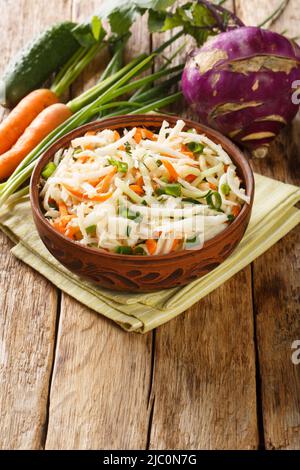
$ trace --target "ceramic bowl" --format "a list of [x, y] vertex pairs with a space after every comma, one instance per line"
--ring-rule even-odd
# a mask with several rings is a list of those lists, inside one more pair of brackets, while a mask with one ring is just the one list
[[237, 168], [237, 173], [243, 180], [246, 190], [246, 194], [250, 196], [251, 201], [249, 205], [245, 204], [236, 219], [220, 234], [204, 243], [203, 247], [195, 252], [187, 250], [159, 256], [135, 256], [114, 254], [103, 252], [94, 248], [86, 247], [65, 237], [54, 229], [43, 215], [39, 197], [41, 173], [45, 165], [53, 158], [55, 153], [61, 148], [68, 147], [72, 139], [82, 135], [88, 131], [100, 131], [107, 128], [120, 130], [137, 126], [144, 126], [155, 129], [159, 128], [165, 118], [173, 126], [180, 117], [175, 116], [151, 115], [136, 115], [132, 116], [120, 116], [87, 124], [71, 132], [52, 145], [39, 161], [33, 173], [31, 181], [31, 201], [34, 220], [41, 239], [52, 255], [62, 264], [72, 272], [89, 280], [101, 287], [120, 291], [141, 292], [146, 292], [175, 287], [184, 285], [207, 274], [218, 266], [230, 255], [240, 242], [248, 225], [252, 208], [254, 193], [254, 177], [248, 161], [239, 148], [226, 138], [216, 131], [194, 121], [186, 120], [186, 129], [195, 128], [198, 133], [204, 133], [212, 140], [221, 145], [231, 158]]

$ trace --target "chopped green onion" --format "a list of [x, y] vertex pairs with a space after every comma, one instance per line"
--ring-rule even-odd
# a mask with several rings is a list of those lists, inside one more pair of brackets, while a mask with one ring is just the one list
[[134, 212], [132, 211], [128, 208], [124, 208], [120, 210], [119, 214], [120, 216], [131, 220], [135, 220], [139, 218], [140, 217], [140, 213], [138, 212]]
[[41, 174], [44, 179], [47, 180], [55, 171], [57, 167], [55, 163], [53, 162], [49, 162], [44, 168]]
[[130, 237], [130, 234], [132, 229], [128, 224], [126, 232], [127, 233], [127, 237]]
[[198, 236], [197, 235], [192, 238], [186, 240], [185, 245], [185, 249], [189, 249], [194, 248], [200, 244], [200, 241]]
[[165, 194], [168, 195], [176, 197], [179, 197], [181, 194], [182, 188], [180, 184], [167, 184], [164, 188]]
[[127, 154], [131, 155], [131, 147], [129, 143], [130, 142], [126, 142], [124, 146], [125, 146], [125, 150]]
[[96, 225], [92, 225], [86, 228], [87, 235], [88, 234], [94, 234], [96, 231], [97, 227]]
[[225, 183], [221, 185], [221, 192], [226, 196], [228, 196], [229, 195], [231, 190], [229, 185], [226, 183]]
[[187, 146], [191, 152], [198, 154], [202, 154], [204, 149], [204, 145], [195, 142], [191, 142], [187, 144]]
[[133, 251], [131, 247], [127, 246], [118, 246], [115, 251], [118, 254], [123, 254], [128, 255], [133, 254]]
[[221, 196], [218, 192], [214, 191], [216, 192], [210, 192], [206, 197], [207, 204], [208, 204], [210, 208], [214, 210], [219, 211], [222, 205], [222, 200]]
[[196, 131], [194, 128], [190, 128], [192, 129], [188, 129], [187, 132], [188, 133], [194, 133], [195, 135]]
[[195, 199], [191, 198], [183, 198], [182, 201], [185, 202], [191, 203], [194, 204], [199, 204], [197, 205], [201, 204], [201, 202]]
[[168, 195], [176, 197], [178, 197], [182, 194], [181, 193], [182, 188], [180, 184], [166, 184], [166, 186], [158, 188], [155, 191], [158, 196], [164, 195]]
[[157, 161], [156, 159], [156, 163], [159, 168], [162, 164], [162, 162], [159, 158]]
[[165, 183], [169, 183], [169, 181], [168, 177], [161, 177], [161, 181]]
[[128, 169], [128, 164], [126, 162], [122, 162], [115, 159], [114, 158], [110, 158], [108, 161], [109, 163], [117, 168], [118, 172], [125, 173], [127, 173]]
[[232, 214], [228, 214], [227, 217], [228, 221], [232, 222], [235, 218], [236, 217]]
[[58, 207], [56, 202], [49, 202], [49, 207], [53, 209], [56, 209], [57, 211]]
[[137, 245], [134, 249], [134, 254], [137, 255], [146, 255], [146, 252], [144, 248], [140, 245], [138, 247]]

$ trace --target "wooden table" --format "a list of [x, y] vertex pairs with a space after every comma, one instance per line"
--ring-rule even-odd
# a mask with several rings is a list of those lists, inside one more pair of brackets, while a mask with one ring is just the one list
[[[125, 333], [109, 321], [84, 307], [55, 287], [34, 271], [14, 258], [9, 251], [12, 245], [4, 235], [0, 234], [0, 424], [0, 447], [4, 449], [240, 449], [300, 449], [300, 366], [291, 362], [292, 342], [300, 338], [299, 285], [300, 259], [299, 252], [300, 230], [296, 229], [265, 254], [187, 312], [155, 331], [144, 336]], [[64, 19], [82, 20], [93, 12], [101, 10], [101, 0], [0, 0], [1, 68], [5, 66], [10, 57], [30, 38], [48, 25]], [[277, 140], [267, 160], [251, 162], [256, 171], [289, 183], [299, 184], [299, 125], [297, 121]], [[235, 9], [246, 24], [257, 24], [274, 10], [280, 0], [236, 0]], [[285, 12], [271, 27], [292, 37], [299, 33], [300, 9], [298, 0], [290, 0]], [[145, 19], [135, 25], [128, 49], [131, 55], [144, 51], [149, 52], [163, 37], [156, 35], [151, 39], [146, 32]], [[76, 94], [93, 83], [100, 72], [99, 61], [92, 65], [72, 89], [72, 94]]]

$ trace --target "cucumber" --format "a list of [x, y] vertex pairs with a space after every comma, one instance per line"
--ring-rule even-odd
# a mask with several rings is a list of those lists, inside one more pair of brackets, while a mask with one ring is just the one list
[[13, 107], [24, 97], [33, 90], [42, 86], [50, 76], [68, 61], [75, 52], [79, 49], [80, 45], [74, 36], [72, 31], [77, 24], [72, 22], [63, 22], [54, 25], [45, 31], [37, 38], [27, 45], [8, 66], [4, 73], [1, 85], [5, 93], [1, 93], [1, 104], [7, 107]]

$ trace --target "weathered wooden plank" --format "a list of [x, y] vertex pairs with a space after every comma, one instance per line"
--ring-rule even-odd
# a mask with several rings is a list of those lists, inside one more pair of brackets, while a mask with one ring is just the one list
[[[0, 325], [0, 422], [0, 449], [38, 449], [43, 446], [45, 425], [47, 418], [47, 410], [48, 390], [52, 364], [57, 303], [57, 290], [42, 277], [15, 259], [9, 252], [12, 245], [4, 235], [0, 232]], [[68, 6], [66, 2], [44, 1], [37, 3], [32, 0], [5, 1], [0, 0], [0, 27], [2, 32], [0, 66], [1, 70], [23, 44], [47, 25], [68, 15]]]
[[[300, 445], [300, 368], [291, 362], [292, 342], [300, 338], [299, 302], [300, 294], [299, 283], [300, 265], [299, 260], [300, 238], [300, 231], [298, 227], [253, 264], [254, 298], [261, 384], [263, 422], [266, 447], [273, 449], [298, 449]], [[269, 155], [264, 161], [253, 161], [253, 168], [261, 173], [299, 186], [300, 181], [299, 164], [300, 148], [299, 137], [300, 123], [298, 119], [286, 130], [282, 134], [273, 145]], [[297, 0], [290, 0], [285, 12], [271, 27], [279, 32], [286, 30], [289, 37], [297, 36], [300, 17], [299, 6]], [[258, 1], [247, 2], [243, 1], [237, 2], [239, 12], [245, 21], [253, 24], [265, 14], [267, 9], [269, 13], [275, 9], [278, 3], [274, 0], [266, 3]]]
[[[62, 300], [58, 339], [50, 398], [49, 423], [46, 445], [47, 449], [95, 449], [100, 448], [115, 449], [146, 448], [148, 421], [148, 399], [150, 386], [152, 335], [140, 336], [124, 333], [110, 322], [79, 304], [64, 294]], [[133, 55], [149, 51], [149, 39], [145, 34], [145, 24], [141, 22], [134, 27], [128, 50]], [[101, 7], [101, 1], [79, 1], [73, 1], [73, 18], [84, 18]], [[87, 87], [86, 75], [94, 73], [94, 81], [98, 74], [99, 60], [83, 76], [74, 88], [74, 93], [78, 94], [83, 87]], [[92, 85], [92, 78], [87, 84]]]
[[154, 378], [152, 390], [154, 400], [154, 410], [150, 446], [155, 449], [247, 449], [256, 448], [258, 444], [256, 412], [256, 404], [255, 365], [253, 339], [253, 326], [251, 297], [248, 287], [250, 283], [250, 270], [244, 270], [212, 294], [208, 296], [183, 315], [157, 330], [154, 369]]
[[145, 448], [147, 439], [148, 414], [147, 410], [150, 379], [151, 349], [151, 336], [130, 335], [124, 332], [107, 320], [88, 310], [67, 296], [63, 296], [53, 377], [50, 399], [49, 424], [46, 445], [46, 449], [136, 449]]
[[[251, 292], [251, 269], [247, 268], [189, 310], [187, 313], [160, 328], [156, 333], [152, 397], [154, 404], [150, 444], [150, 448], [169, 449], [231, 449], [257, 448], [258, 442], [256, 407], [255, 357], [253, 338], [253, 314]], [[180, 104], [176, 109], [178, 114], [193, 117], [189, 111], [185, 112]], [[155, 46], [164, 39], [156, 34], [154, 40]], [[185, 48], [191, 48], [191, 40]], [[180, 59], [184, 59], [184, 52]]]

